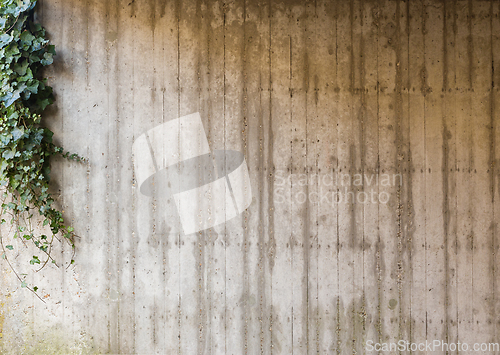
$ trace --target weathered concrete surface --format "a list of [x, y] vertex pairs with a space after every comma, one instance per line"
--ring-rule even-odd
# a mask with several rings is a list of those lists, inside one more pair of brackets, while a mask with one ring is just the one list
[[[48, 268], [36, 277], [45, 305], [21, 288], [4, 264], [0, 282], [0, 349], [6, 353], [54, 353], [54, 344], [63, 353], [175, 354], [368, 353], [365, 343], [405, 340], [418, 343], [436, 340], [467, 343], [500, 342], [499, 258], [500, 164], [500, 120], [498, 112], [500, 72], [500, 3], [496, 1], [252, 1], [157, 1], [41, 0], [38, 14], [59, 53], [48, 75], [58, 100], [47, 122], [64, 148], [90, 158], [87, 166], [58, 161], [53, 172], [54, 187], [65, 214], [80, 234], [75, 264], [68, 269]], [[162, 197], [145, 198], [135, 184], [132, 144], [137, 137], [160, 123], [199, 111], [212, 148], [243, 151], [249, 167], [254, 202], [246, 212], [218, 228], [187, 236], [174, 232], [178, 218], [161, 210]], [[332, 193], [361, 201], [332, 203]], [[56, 251], [59, 259], [68, 261], [70, 250]]]

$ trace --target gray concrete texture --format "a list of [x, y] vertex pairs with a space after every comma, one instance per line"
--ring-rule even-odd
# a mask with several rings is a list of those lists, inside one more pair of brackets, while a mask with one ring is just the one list
[[[55, 139], [68, 150], [88, 157], [88, 164], [56, 160], [53, 171], [54, 192], [65, 215], [78, 232], [76, 263], [65, 268], [72, 252], [65, 247], [54, 252], [62, 267], [50, 266], [30, 277], [45, 304], [21, 287], [4, 263], [0, 286], [0, 341], [5, 353], [222, 354], [372, 354], [365, 344], [404, 340], [417, 343], [436, 340], [466, 343], [500, 342], [499, 254], [500, 170], [500, 94], [500, 1], [400, 1], [154, 0], [41, 0], [37, 15], [59, 51], [54, 65], [46, 71], [58, 101], [44, 120], [55, 132]], [[253, 199], [249, 209], [223, 225], [188, 235], [179, 232], [176, 214], [165, 213], [162, 194], [142, 195], [136, 182], [132, 146], [137, 137], [160, 124], [199, 111], [211, 149], [240, 151], [247, 162]], [[206, 209], [218, 203], [221, 196], [208, 196]]]

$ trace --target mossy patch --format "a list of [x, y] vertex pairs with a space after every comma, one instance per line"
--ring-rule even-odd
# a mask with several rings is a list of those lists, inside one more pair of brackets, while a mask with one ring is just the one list
[[25, 336], [20, 339], [7, 339], [7, 336], [0, 339], [0, 353], [4, 355], [34, 354], [41, 355], [87, 355], [102, 354], [95, 347], [91, 339], [83, 333], [76, 336], [66, 334], [62, 327], [53, 327], [40, 334], [36, 335], [31, 330], [25, 332]]

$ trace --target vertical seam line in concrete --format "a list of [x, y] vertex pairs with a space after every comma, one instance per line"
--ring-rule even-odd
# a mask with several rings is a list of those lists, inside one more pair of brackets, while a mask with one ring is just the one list
[[[473, 44], [472, 31], [473, 9], [473, 5], [472, 0], [468, 0], [468, 28], [469, 32], [468, 43], [469, 79], [469, 88], [468, 101], [469, 99], [471, 110], [472, 108], [472, 102], [471, 98], [473, 90], [473, 51], [474, 47]], [[474, 290], [474, 220], [471, 215], [471, 284], [472, 290]], [[474, 138], [472, 129], [470, 129], [470, 122], [469, 125], [469, 130], [470, 144], [471, 144], [469, 152], [469, 178], [468, 180], [469, 186], [471, 181], [472, 163], [474, 163], [473, 156], [473, 147], [474, 143], [473, 140]], [[474, 292], [472, 292], [470, 299], [471, 305], [471, 310], [475, 310], [474, 309]], [[474, 329], [474, 312], [472, 311], [471, 315], [472, 319], [472, 329]], [[471, 214], [471, 204], [469, 200], [469, 217]]]
[[[336, 233], [337, 241], [336, 245], [337, 277], [336, 323], [336, 330], [335, 330], [337, 338], [336, 351], [337, 355], [339, 355], [341, 351], [340, 346], [341, 342], [340, 337], [340, 289], [339, 252], [340, 242], [339, 231], [340, 233], [339, 224], [339, 206], [337, 202], [336, 221]], [[339, 3], [337, 0], [335, 3], [335, 26], [336, 30], [335, 37], [335, 59], [336, 63], [335, 68], [335, 78], [336, 84], [335, 88], [338, 89], [338, 29]], [[339, 103], [337, 100], [337, 124], [336, 128], [337, 140], [337, 148], [336, 171], [337, 177], [336, 181], [338, 181], [339, 169], [339, 132], [338, 125], [339, 117], [338, 113], [339, 109], [338, 104]], [[339, 187], [337, 183], [337, 197], [339, 194]]]
[[[152, 16], [151, 37], [152, 46], [151, 50], [152, 54], [152, 58], [151, 63], [153, 67], [153, 72], [156, 73], [155, 62], [156, 57], [155, 54], [155, 31], [154, 31], [156, 23], [156, 0], [149, 1], [150, 9], [153, 12]], [[153, 191], [151, 211], [152, 225], [152, 237], [157, 241], [157, 229], [156, 225], [157, 221], [157, 194], [153, 192], [157, 189], [157, 185], [154, 182], [154, 176], [153, 179]], [[152, 121], [156, 124], [156, 117], [154, 117], [156, 104], [156, 89], [157, 91], [156, 75], [153, 75], [152, 84], [152, 98], [151, 109], [153, 113]], [[157, 352], [157, 317], [153, 316], [150, 321], [152, 328], [152, 332], [153, 350]], [[153, 309], [157, 310], [157, 297], [155, 293], [153, 297]], [[149, 146], [151, 144], [150, 137], [146, 134]], [[156, 164], [156, 158], [152, 154], [154, 164]]]
[[[224, 0], [222, 9], [223, 11], [223, 140], [224, 152], [226, 149], [226, 20], [227, 4]], [[224, 246], [224, 313], [225, 335], [225, 352], [227, 352], [228, 335], [227, 328], [228, 321], [227, 318], [227, 227], [224, 223], [224, 236], [223, 240]], [[226, 157], [224, 154], [224, 170], [226, 166]], [[227, 221], [227, 210], [225, 210], [225, 221]], [[226, 199], [226, 190], [224, 190], [224, 202]]]
[[[249, 212], [247, 208], [242, 214], [243, 242], [243, 292], [244, 306], [243, 304], [244, 318], [245, 323], [243, 327], [244, 339], [243, 350], [246, 355], [248, 352], [248, 317], [249, 309], [248, 305], [249, 301], [249, 282], [248, 259], [249, 250], [248, 249], [248, 216]], [[243, 155], [247, 162], [249, 161], [248, 156], [247, 141], [248, 135], [247, 112], [248, 114], [247, 103], [247, 86], [246, 45], [247, 44], [246, 21], [247, 12], [246, 5], [246, 0], [243, 0], [243, 42], [242, 46], [243, 56], [243, 83], [242, 116], [243, 134], [242, 139], [244, 143], [243, 151]], [[244, 187], [245, 195], [248, 190], [245, 182]], [[232, 194], [233, 200], [234, 202], [234, 195]], [[235, 207], [237, 211], [237, 207], [235, 203]]]
[[[316, 350], [319, 354], [320, 350], [320, 328], [319, 321], [320, 317], [319, 310], [320, 307], [319, 302], [319, 286], [320, 282], [319, 273], [319, 217], [321, 212], [319, 200], [316, 207], [316, 234], [315, 238], [316, 242], [316, 305], [316, 319], [315, 323], [316, 331]], [[317, 8], [317, 0], [314, 0], [314, 7], [315, 5], [314, 14], [314, 35], [315, 41], [316, 43], [318, 38], [317, 31], [318, 31], [317, 24], [318, 19]], [[315, 158], [315, 163], [316, 173], [319, 177], [319, 155], [317, 152]], [[319, 89], [316, 79], [315, 82], [315, 99], [319, 94]], [[315, 103], [315, 107], [316, 119], [318, 118], [318, 100], [316, 98]], [[318, 178], [316, 182], [316, 192], [319, 196], [320, 187]], [[315, 74], [316, 77], [316, 71]]]
[[[272, 70], [272, 20], [273, 16], [272, 9], [272, 0], [268, 0], [269, 35], [269, 49], [268, 53], [269, 65], [269, 118], [268, 139], [269, 169], [272, 170], [274, 175], [274, 151], [273, 153], [274, 145], [273, 127], [272, 118], [273, 118], [272, 111], [273, 93]], [[268, 253], [269, 261], [269, 266], [274, 265], [274, 252], [275, 252], [274, 229], [274, 177], [269, 177], [269, 196], [268, 201], [269, 205], [268, 207], [270, 211], [268, 228], [270, 249], [272, 253]], [[273, 268], [270, 266], [270, 312], [269, 316], [270, 326], [269, 325], [270, 333], [270, 353], [273, 354], [273, 304]], [[261, 342], [261, 352], [264, 353], [263, 345]], [[263, 268], [264, 276], [265, 274], [265, 268]]]
[[[350, 178], [356, 172], [355, 145], [355, 141], [352, 126], [352, 122], [355, 116], [354, 107], [354, 101], [356, 100], [355, 93], [354, 42], [354, 28], [354, 1], [350, 1], [349, 8], [349, 23], [350, 27], [349, 32], [350, 37], [349, 62], [349, 98], [350, 104], [349, 111], [351, 124], [349, 126], [350, 133], [348, 139], [352, 140], [348, 142], [349, 151], [349, 168], [348, 170]], [[355, 273], [356, 269], [355, 265], [356, 261], [353, 258], [355, 254], [355, 241], [356, 231], [355, 227], [356, 219], [355, 201], [353, 196], [353, 201], [351, 205], [347, 204], [350, 208], [349, 223], [349, 237], [351, 240], [347, 243], [348, 247], [352, 243], [351, 257], [352, 263], [351, 297], [349, 297], [352, 303], [350, 311], [351, 329], [347, 333], [350, 338], [349, 340], [352, 353], [356, 353], [356, 325], [355, 312], [356, 302], [355, 297], [356, 277]], [[354, 192], [354, 187], [349, 186], [350, 192]]]
[[444, 271], [445, 275], [444, 290], [444, 294], [445, 324], [444, 328], [445, 334], [445, 342], [449, 343], [449, 256], [448, 248], [449, 246], [449, 182], [448, 178], [449, 174], [448, 168], [449, 166], [449, 157], [448, 130], [446, 122], [447, 112], [447, 101], [446, 99], [448, 83], [448, 72], [447, 67], [448, 63], [447, 40], [448, 35], [447, 30], [447, 0], [443, 0], [443, 31], [442, 35], [443, 47], [443, 73], [443, 85], [442, 90], [444, 99], [441, 105], [444, 110], [442, 111], [443, 133], [443, 152], [442, 165], [443, 203], [443, 224], [445, 264]]
[[[133, 257], [134, 262], [133, 267], [133, 288], [135, 292], [136, 284], [135, 269], [136, 268], [135, 261], [136, 260], [135, 255], [136, 250], [137, 252], [137, 247], [138, 241], [135, 240], [135, 236], [139, 234], [134, 232], [132, 242], [134, 254]], [[137, 322], [135, 316], [135, 311], [134, 314], [134, 319], [133, 334], [134, 338], [133, 341], [133, 350], [135, 353], [136, 349], [137, 332], [136, 328]], [[135, 85], [132, 85], [132, 116], [134, 115], [135, 109]], [[135, 84], [136, 73], [135, 72], [135, 66], [136, 62], [135, 60], [135, 56], [132, 56], [133, 60], [132, 67], [132, 82]], [[135, 49], [135, 36], [132, 36], [132, 48]], [[132, 142], [135, 138], [135, 125], [132, 130]], [[136, 204], [136, 197], [133, 200], [133, 211], [135, 212]], [[137, 227], [137, 223], [134, 223], [134, 231]], [[134, 311], [135, 309], [135, 293], [134, 294]], [[134, 7], [132, 7], [131, 11], [134, 12]], [[133, 120], [134, 125], [136, 120]], [[135, 213], [133, 214], [135, 217]]]
[[[87, 200], [89, 201], [88, 206], [88, 211], [87, 215], [90, 221], [90, 214], [92, 210], [93, 202], [92, 194], [90, 192], [90, 183], [91, 177], [92, 165], [89, 158], [87, 165], [87, 177], [86, 181], [87, 185]], [[88, 62], [86, 59], [85, 67], [86, 85], [85, 89], [85, 93], [87, 94], [88, 86]], [[87, 17], [87, 28], [85, 32], [85, 35], [86, 47], [88, 43], [88, 15]], [[87, 149], [87, 156], [89, 157], [91, 156], [90, 147], [88, 144]], [[89, 131], [90, 125], [90, 118], [87, 122], [87, 131]], [[90, 222], [87, 230], [89, 236], [93, 234], [90, 232]], [[88, 1], [85, 1], [83, 5], [84, 7], [88, 8]], [[72, 77], [72, 85], [74, 88], [74, 77]], [[87, 107], [87, 117], [90, 117], [89, 113]], [[74, 55], [72, 59], [74, 65]], [[88, 319], [91, 319], [90, 314]], [[86, 52], [85, 59], [87, 56]], [[73, 46], [74, 51], [75, 46]], [[73, 32], [74, 35], [74, 29]], [[73, 39], [74, 42], [74, 36]]]
[[[290, 131], [293, 132], [293, 102], [292, 69], [292, 39], [289, 33], [289, 81], [290, 111]], [[292, 286], [291, 284], [292, 291], [291, 320], [291, 343], [292, 355], [294, 354], [294, 307], [293, 303], [294, 297], [294, 281], [292, 275]], [[293, 242], [293, 228], [290, 231], [291, 244], [290, 242], [291, 250], [291, 271], [294, 267]], [[293, 177], [293, 139], [290, 142], [290, 159], [291, 173]], [[293, 198], [290, 201], [290, 225], [292, 225], [293, 219]], [[291, 195], [293, 192], [293, 179], [290, 179], [290, 187]], [[290, 29], [290, 22], [292, 14], [290, 12], [289, 17], [289, 24], [288, 28]], [[292, 132], [291, 137], [294, 137]]]
[[[309, 353], [309, 253], [309, 241], [310, 223], [309, 225], [310, 216], [309, 199], [307, 199], [307, 203], [305, 205], [305, 224], [303, 234], [303, 238], [304, 238], [302, 247], [303, 249], [304, 266], [305, 280], [305, 303], [306, 307], [305, 328], [302, 332], [305, 332], [306, 352]], [[308, 103], [307, 99], [309, 83], [308, 82], [309, 78], [307, 76], [306, 81], [306, 89], [304, 97], [305, 101], [305, 160], [306, 174], [308, 182], [306, 185], [306, 196], [309, 196], [309, 177], [308, 154]], [[304, 21], [304, 30], [303, 35], [305, 38], [305, 43], [307, 43], [307, 21]], [[304, 14], [307, 19], [307, 2], [304, 2]], [[308, 57], [307, 45], [305, 45], [305, 56], [304, 60], [307, 61]], [[303, 64], [308, 68], [308, 61]]]
[[[117, 327], [118, 353], [122, 352], [121, 328], [120, 317], [121, 311], [120, 306], [121, 302], [118, 302], [117, 317]], [[116, 118], [117, 122], [116, 127], [117, 130], [115, 136], [118, 138], [120, 134], [120, 124], [119, 126], [120, 119], [118, 106], [119, 100], [119, 91], [121, 86], [117, 85], [116, 94], [116, 114], [117, 114]], [[115, 47], [116, 65], [115, 77], [114, 79], [116, 85], [119, 81], [119, 62], [118, 47]], [[117, 264], [118, 270], [122, 270], [122, 260], [120, 244], [118, 241], [117, 246]], [[115, 19], [116, 17], [116, 23], [117, 33], [120, 33], [119, 28], [119, 10], [118, 1], [113, 5], [116, 10]], [[119, 163], [120, 159], [118, 152], [120, 144], [117, 138], [115, 144], [115, 149], [116, 159]], [[117, 284], [118, 292], [121, 297], [121, 279], [122, 278], [118, 277]], [[117, 165], [118, 171], [118, 180], [121, 180], [121, 171], [120, 164]], [[121, 236], [121, 230], [120, 223], [118, 223], [117, 236]], [[132, 176], [132, 181], [135, 181], [134, 176]], [[118, 206], [116, 209], [118, 210]]]
[[[264, 140], [263, 125], [262, 98], [263, 93], [262, 84], [262, 57], [259, 57], [259, 103], [258, 118], [259, 122], [258, 129], [259, 148], [258, 169], [257, 167], [259, 183], [258, 184], [259, 195], [258, 222], [258, 243], [257, 241], [259, 257], [258, 258], [257, 293], [259, 296], [259, 314], [258, 319], [260, 320], [259, 324], [259, 345], [260, 353], [263, 354], [264, 322], [263, 322], [265, 287], [264, 276], [265, 274], [263, 248], [264, 241], [263, 236], [263, 222], [264, 218], [263, 207], [263, 193], [262, 191], [264, 183], [263, 138]], [[262, 24], [262, 9], [259, 5], [259, 23]], [[259, 37], [259, 48], [261, 48], [262, 42], [262, 37]]]
[[[408, 73], [407, 89], [408, 103], [408, 170], [409, 177], [408, 180], [408, 200], [409, 214], [413, 215], [412, 182], [412, 174], [411, 141], [411, 113], [410, 74]], [[409, 300], [409, 339], [410, 343], [414, 340], [412, 339], [413, 331], [412, 309], [413, 291], [413, 248], [412, 227], [410, 224], [409, 240], [408, 246], [409, 252], [409, 269], [410, 273], [409, 292], [410, 293]], [[407, 61], [408, 71], [410, 72], [411, 68], [410, 43], [410, 32], [411, 28], [410, 21], [410, 2], [408, 2], [406, 6], [406, 11], [407, 43]], [[409, 224], [412, 223], [412, 217], [410, 217]]]
[[[212, 274], [214, 246], [212, 240], [214, 229], [210, 228], [208, 231], [208, 247], [209, 249], [207, 259], [208, 263], [207, 272], [207, 278], [206, 282], [207, 288], [207, 302], [208, 306], [207, 317], [207, 323], [209, 335], [207, 335], [207, 346], [210, 354], [212, 353], [213, 339], [212, 314], [212, 290], [211, 286], [212, 278]], [[211, 61], [210, 57], [211, 55], [210, 48], [211, 42], [210, 31], [207, 27], [206, 35], [207, 43], [207, 83], [208, 87], [207, 100], [207, 136], [210, 143], [211, 139], [211, 120], [212, 116], [211, 95], [212, 91], [210, 87], [211, 82], [209, 73], [211, 72]], [[207, 24], [210, 24], [210, 14], [206, 6], [207, 15], [205, 20]], [[204, 18], [203, 13], [202, 16]]]
[[[107, 107], [107, 114], [106, 112], [108, 128], [107, 126], [106, 151], [106, 166], [111, 165], [109, 162], [110, 156], [110, 134], [109, 130], [110, 122], [110, 107], [109, 103], [110, 91], [108, 90], [110, 77], [109, 66], [109, 48], [106, 48], [105, 63], [104, 65], [106, 69], [106, 81]], [[113, 340], [112, 329], [118, 326], [119, 318], [115, 312], [115, 310], [110, 309], [111, 317], [110, 325], [109, 334], [110, 339], [109, 343], [109, 347], [112, 351], [117, 350], [112, 344], [117, 340], [118, 336]], [[110, 213], [110, 204], [106, 202], [106, 215], [107, 235], [112, 238], [105, 238], [110, 240], [108, 247], [111, 253], [111, 244], [112, 246], [111, 239], [116, 243], [116, 235], [112, 234], [111, 218]], [[110, 174], [106, 173], [106, 188], [105, 197], [106, 201], [109, 201], [110, 191], [112, 191], [112, 185], [115, 185], [110, 180]], [[111, 268], [114, 263], [111, 255], [108, 255], [107, 260], [108, 275], [109, 279], [108, 285], [111, 285]], [[109, 2], [106, 0], [104, 7], [105, 15], [109, 14]], [[104, 32], [108, 32], [109, 21], [105, 21]], [[115, 255], [113, 256], [116, 257], [116, 249], [112, 251]], [[108, 298], [111, 291], [109, 288], [108, 293]], [[119, 302], [117, 302], [116, 306], [118, 310]], [[119, 291], [118, 285], [116, 284], [117, 291]], [[96, 16], [102, 15], [100, 13]], [[119, 277], [115, 280], [118, 281]]]
[[[264, 137], [263, 128], [262, 96], [263, 91], [262, 86], [262, 57], [259, 57], [259, 103], [258, 118], [259, 122], [258, 129], [259, 148], [258, 169], [257, 167], [259, 183], [258, 181], [259, 198], [258, 215], [258, 243], [257, 241], [259, 257], [258, 258], [257, 293], [259, 296], [259, 338], [259, 345], [260, 353], [263, 354], [264, 322], [263, 323], [264, 307], [264, 298], [265, 294], [264, 285], [264, 280], [265, 270], [263, 266], [264, 264], [263, 246], [264, 242], [263, 235], [263, 222], [264, 218], [263, 207], [263, 193], [262, 191], [264, 183], [263, 141]], [[262, 24], [262, 10], [259, 5], [259, 23]], [[261, 48], [262, 42], [262, 37], [259, 37], [259, 48]]]
[[[165, 241], [160, 241], [163, 264], [162, 267], [162, 272], [163, 278], [162, 282], [167, 286], [168, 272], [172, 270], [169, 266], [170, 262], [170, 258], [168, 254], [170, 234], [169, 231], [165, 233]], [[165, 122], [165, 93], [166, 89], [165, 80], [166, 80], [165, 73], [165, 69], [162, 70], [161, 87], [161, 124], [163, 125]], [[162, 31], [161, 41], [162, 51], [162, 59], [161, 57], [162, 64], [166, 62], [165, 57], [165, 33], [166, 32]], [[167, 318], [169, 317], [168, 304], [166, 295], [163, 295], [163, 307], [164, 317]], [[167, 4], [160, 1], [161, 12], [165, 11]], [[163, 331], [163, 335], [164, 339], [167, 339], [167, 327], [165, 326]], [[160, 18], [164, 17], [160, 13]], [[156, 23], [155, 26], [156, 29]]]
[[[456, 330], [457, 342], [459, 339], [459, 311], [458, 300], [459, 288], [458, 257], [455, 258], [456, 281], [456, 285], [455, 296], [457, 303], [455, 314], [456, 320]], [[453, 5], [453, 43], [456, 44], [457, 26], [456, 21], [457, 17], [456, 8], [456, 3], [454, 0]], [[455, 231], [459, 230], [458, 229], [458, 188], [455, 191], [455, 204], [454, 208], [455, 218]], [[455, 73], [454, 74], [454, 102], [456, 107], [456, 89], [457, 85], [456, 74], [456, 50], [454, 54]], [[455, 140], [455, 146], [458, 147], [459, 143], [457, 131], [457, 116], [455, 116], [455, 122], [453, 136]], [[458, 154], [456, 153], [454, 168], [455, 174], [459, 175], [458, 158]], [[458, 233], [455, 233], [455, 251], [456, 257], [458, 254]]]
[[[424, 217], [424, 261], [425, 269], [424, 267], [425, 283], [425, 327], [426, 341], [428, 334], [428, 322], [427, 299], [427, 213], [427, 209], [425, 206]], [[424, 149], [424, 198], [427, 202], [427, 177], [426, 179], [427, 171], [427, 161], [426, 138], [427, 129], [426, 124], [426, 103], [427, 81], [427, 77], [425, 77], [423, 87], [424, 85], [424, 110], [423, 114], [424, 128], [424, 143], [423, 141]], [[426, 73], [426, 48], [425, 44], [426, 26], [426, 9], [427, 11], [425, 0], [422, 0], [422, 22], [423, 44], [424, 54], [423, 58], [424, 64], [424, 69]]]
[[[490, 184], [492, 203], [492, 256], [493, 261], [492, 263], [493, 267], [492, 272], [492, 303], [493, 307], [491, 307], [493, 313], [492, 318], [496, 319], [497, 310], [496, 309], [496, 301], [497, 297], [496, 292], [496, 270], [495, 257], [496, 253], [495, 249], [496, 243], [496, 233], [497, 227], [495, 221], [495, 174], [496, 166], [495, 168], [496, 158], [496, 138], [495, 134], [496, 130], [496, 122], [494, 118], [496, 105], [495, 104], [495, 96], [494, 91], [495, 87], [494, 78], [494, 56], [493, 25], [494, 10], [493, 7], [493, 0], [490, 0], [490, 33], [491, 77], [490, 100], [490, 139], [491, 143], [490, 148]], [[493, 336], [492, 341], [494, 342], [498, 323], [494, 321], [493, 324]]]
[[[177, 117], [181, 118], [180, 117], [181, 107], [181, 99], [180, 76], [180, 14], [181, 0], [177, 0], [176, 3], [177, 32]], [[181, 273], [181, 232], [179, 229], [178, 234], [178, 249], [178, 262], [179, 284], [178, 310], [177, 314], [178, 330], [178, 354], [182, 354], [181, 347], [181, 308], [181, 282], [182, 278], [180, 277]], [[180, 152], [180, 143], [178, 138], [178, 144], [177, 151]], [[180, 221], [178, 218], [178, 226], [180, 226]], [[180, 183], [180, 177], [178, 177], [178, 183]], [[178, 136], [180, 135], [180, 131], [178, 129]]]
[[[365, 128], [364, 123], [366, 116], [366, 98], [365, 93], [366, 77], [364, 50], [364, 5], [364, 0], [360, 0], [360, 24], [361, 28], [360, 33], [360, 63], [359, 67], [360, 75], [360, 99], [361, 103], [360, 114], [361, 121], [360, 128], [360, 161], [361, 165], [360, 172], [362, 176], [362, 193], [365, 194], [365, 155], [366, 151], [365, 142]], [[362, 263], [362, 283], [361, 287], [362, 291], [360, 310], [362, 319], [361, 323], [362, 325], [361, 333], [362, 335], [361, 344], [364, 344], [366, 339], [366, 303], [365, 280], [365, 228], [366, 204], [363, 204], [362, 209], [361, 251]]]
[[[204, 247], [202, 238], [210, 231], [201, 232], [200, 230], [197, 234], [197, 243], [198, 249], [195, 257], [195, 261], [197, 272], [198, 284], [196, 302], [197, 300], [198, 324], [198, 331], [197, 348], [198, 354], [202, 354], [205, 348], [206, 331], [203, 323], [204, 315], [206, 311], [204, 308], [204, 299], [207, 292], [207, 283], [204, 274], [204, 270], [206, 270]], [[201, 66], [203, 49], [200, 49], [202, 40], [200, 36], [195, 38], [199, 45], [197, 45], [195, 69], [197, 74], [197, 92], [198, 94], [197, 111], [202, 112], [202, 101]], [[201, 33], [203, 17], [200, 13], [201, 7], [199, 0], [195, 1], [195, 29], [197, 33]], [[200, 170], [201, 166], [198, 163], [198, 186], [203, 186]], [[198, 142], [197, 150], [201, 151], [201, 142]], [[201, 193], [199, 193], [197, 198], [201, 198]]]
[[[395, 101], [394, 105], [396, 114], [396, 164], [395, 168], [398, 173], [402, 172], [402, 168], [399, 159], [400, 154], [402, 154], [402, 118], [402, 106], [401, 87], [402, 83], [401, 64], [401, 26], [400, 1], [396, 0], [396, 11], [395, 15], [396, 21], [396, 36], [395, 51], [396, 59], [395, 82], [395, 91], [394, 95]], [[397, 203], [398, 203], [396, 211], [397, 229], [397, 266], [398, 270], [397, 277], [398, 301], [398, 338], [402, 340], [403, 325], [402, 327], [403, 319], [402, 314], [403, 308], [402, 304], [403, 294], [401, 285], [403, 277], [402, 274], [402, 265], [403, 261], [402, 250], [402, 240], [403, 236], [402, 227], [402, 200], [401, 191], [402, 193], [401, 179], [397, 188]]]
[[[376, 261], [378, 298], [377, 311], [377, 333], [378, 337], [377, 342], [381, 343], [382, 335], [381, 310], [382, 305], [381, 302], [381, 296], [382, 292], [381, 288], [382, 280], [380, 257], [381, 252], [380, 223], [380, 205], [378, 202], [377, 207], [377, 234]], [[380, 94], [379, 71], [379, 56], [380, 22], [379, 24], [380, 16], [380, 6], [378, 1], [377, 4], [377, 41], [377, 71], [376, 75], [377, 79], [376, 89], [377, 111], [377, 166], [376, 171], [378, 176], [380, 173]], [[378, 194], [381, 186], [377, 186]]]

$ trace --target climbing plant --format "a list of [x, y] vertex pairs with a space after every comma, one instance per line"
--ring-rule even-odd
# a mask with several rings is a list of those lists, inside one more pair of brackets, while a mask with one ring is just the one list
[[[55, 242], [68, 243], [74, 251], [74, 229], [66, 225], [62, 213], [55, 206], [53, 198], [49, 192], [50, 172], [50, 158], [57, 155], [79, 161], [80, 157], [74, 154], [64, 153], [62, 148], [52, 142], [53, 132], [42, 125], [42, 113], [54, 100], [51, 87], [47, 85], [47, 79], [41, 76], [41, 69], [45, 66], [52, 64], [55, 53], [54, 46], [50, 44], [43, 27], [34, 21], [33, 12], [37, 0], [0, 0], [0, 173], [1, 215], [0, 254], [13, 270], [22, 286], [36, 293], [38, 287], [27, 284], [26, 274], [18, 273], [13, 266], [12, 258], [17, 254], [29, 252], [29, 262], [37, 272], [49, 262], [57, 264], [50, 254]], [[5, 231], [20, 242], [16, 243], [22, 250], [18, 250], [11, 244], [6, 244]], [[38, 217], [44, 228], [34, 228], [33, 215]], [[43, 229], [50, 232], [43, 234], [35, 232]]]

